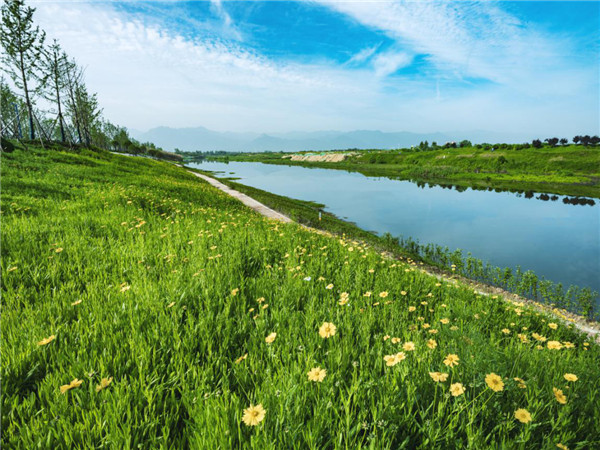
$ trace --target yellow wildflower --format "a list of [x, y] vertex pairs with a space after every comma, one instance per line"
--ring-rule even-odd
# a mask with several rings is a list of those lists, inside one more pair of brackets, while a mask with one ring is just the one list
[[277, 333], [273, 332], [274, 333], [270, 333], [265, 339], [265, 342], [269, 344], [271, 344], [276, 339]]
[[100, 384], [96, 386], [96, 392], [99, 392], [110, 385], [112, 383], [113, 377], [108, 377], [110, 378], [102, 378]]
[[524, 380], [518, 377], [514, 377], [514, 380], [518, 382], [519, 383], [518, 386], [519, 388], [524, 389], [527, 387]]
[[332, 323], [324, 322], [321, 326], [319, 330], [319, 333], [322, 338], [328, 338], [335, 335], [337, 330], [336, 326]]
[[558, 403], [559, 402], [561, 404], [565, 404], [567, 403], [567, 399], [562, 390], [553, 387], [553, 392]]
[[570, 382], [574, 382], [578, 380], [578, 378], [575, 374], [567, 373], [563, 375], [565, 379], [566, 380]]
[[511, 333], [511, 331], [509, 329], [505, 328], [501, 330], [503, 332], [501, 333], [507, 334], [507, 335]]
[[332, 284], [328, 284], [326, 287], [326, 289], [330, 290], [335, 286]]
[[409, 312], [414, 312], [416, 309], [416, 307], [414, 306], [409, 306], [408, 309]]
[[68, 390], [79, 387], [82, 383], [83, 381], [76, 378], [73, 380], [68, 384], [60, 386], [60, 390], [61, 394], [65, 394]]
[[380, 292], [379, 296], [382, 298], [386, 298], [388, 296], [388, 292], [387, 291], [384, 291]]
[[232, 290], [231, 293], [232, 296], [236, 296], [239, 292], [239, 288], [236, 288]]
[[257, 406], [250, 405], [250, 407], [244, 410], [244, 415], [243, 413], [242, 421], [248, 426], [256, 426], [264, 419], [267, 411], [263, 408], [262, 404], [255, 405]]
[[244, 360], [247, 358], [248, 354], [246, 353], [235, 360], [235, 364], [239, 364]]
[[323, 380], [326, 376], [327, 372], [326, 370], [319, 367], [318, 367], [311, 369], [308, 373], [308, 379], [311, 381], [318, 382], [322, 382]]
[[76, 300], [77, 301], [71, 303], [71, 306], [75, 306], [80, 304], [83, 302], [81, 301], [83, 300], [80, 299]]
[[391, 340], [392, 344], [396, 344], [400, 342], [401, 340], [401, 339], [397, 337], [393, 337]]
[[393, 355], [388, 355], [384, 356], [384, 360], [386, 361], [386, 365], [391, 367], [395, 365], [406, 358], [406, 357], [405, 353], [401, 352], [400, 352]]
[[559, 350], [562, 348], [562, 344], [558, 341], [548, 341], [547, 344], [547, 348], [550, 349], [555, 350]]
[[550, 323], [549, 322], [548, 327], [554, 330], [556, 330], [558, 327], [559, 326], [555, 323]]
[[463, 383], [453, 383], [450, 387], [450, 392], [452, 396], [456, 397], [461, 395], [464, 394], [465, 390], [463, 385], [461, 384]]
[[447, 324], [449, 323], [449, 319], [447, 318], [444, 318], [440, 319], [440, 322], [443, 324]]
[[408, 351], [414, 351], [415, 349], [416, 348], [414, 343], [409, 341], [410, 342], [406, 342], [403, 346], [403, 350]]
[[455, 354], [448, 354], [444, 360], [443, 363], [448, 366], [451, 367], [457, 366], [458, 365], [459, 357]]
[[436, 382], [444, 382], [447, 380], [448, 376], [448, 374], [447, 373], [435, 372], [429, 372], [430, 377]]
[[437, 342], [433, 339], [429, 339], [427, 342], [427, 347], [431, 349], [435, 349], [437, 346]]
[[504, 388], [504, 384], [501, 377], [498, 375], [494, 373], [490, 373], [485, 377], [485, 381], [489, 388], [496, 392], [502, 391]]
[[515, 418], [521, 422], [522, 423], [529, 423], [532, 419], [530, 414], [526, 409], [520, 408], [521, 409], [517, 409], [514, 413]]
[[362, 295], [365, 297], [369, 297], [373, 294], [369, 291], [366, 292]]
[[52, 335], [48, 337], [41, 340], [36, 344], [39, 346], [43, 346], [48, 344], [53, 341], [56, 337], [55, 335]]

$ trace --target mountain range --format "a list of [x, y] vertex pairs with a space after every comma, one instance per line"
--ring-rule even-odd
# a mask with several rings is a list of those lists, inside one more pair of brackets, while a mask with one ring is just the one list
[[306, 132], [298, 131], [282, 133], [218, 132], [203, 127], [181, 128], [173, 128], [161, 126], [145, 131], [129, 130], [131, 136], [142, 142], [150, 142], [170, 152], [176, 149], [183, 151], [284, 151], [355, 149], [381, 149], [404, 148], [418, 145], [421, 141], [436, 142], [441, 145], [446, 142], [467, 139], [474, 143], [481, 142], [523, 142], [532, 138], [528, 136], [489, 132], [481, 130], [466, 132], [450, 132], [416, 133], [404, 131], [400, 132], [384, 132], [376, 130], [326, 131]]

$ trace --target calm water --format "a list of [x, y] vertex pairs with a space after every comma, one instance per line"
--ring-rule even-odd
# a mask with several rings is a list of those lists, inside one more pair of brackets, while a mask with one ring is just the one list
[[363, 229], [417, 239], [423, 244], [434, 243], [454, 249], [460, 248], [478, 258], [500, 267], [515, 267], [519, 265], [525, 270], [532, 270], [539, 276], [568, 285], [574, 284], [600, 291], [600, 205], [597, 200], [595, 206], [563, 204], [561, 196], [558, 201], [545, 201], [520, 197], [513, 193], [468, 190], [460, 192], [439, 187], [420, 188], [415, 183], [370, 176], [345, 171], [239, 162], [221, 163], [205, 162], [190, 165], [204, 170], [223, 171], [216, 176], [239, 177], [241, 183], [277, 194], [326, 204], [325, 210], [355, 223]]

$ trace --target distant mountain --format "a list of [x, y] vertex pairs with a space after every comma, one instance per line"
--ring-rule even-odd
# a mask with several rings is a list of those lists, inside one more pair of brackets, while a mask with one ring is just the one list
[[217, 132], [203, 127], [181, 128], [157, 127], [145, 132], [130, 130], [131, 135], [136, 139], [145, 142], [149, 141], [166, 150], [172, 151], [177, 148], [183, 151], [277, 151], [330, 150], [354, 148], [361, 149], [388, 149], [414, 146], [425, 140], [442, 144], [449, 141], [468, 139], [474, 142], [523, 142], [532, 138], [482, 131], [433, 133], [385, 132], [374, 130], [360, 130], [345, 132], [338, 131], [296, 132], [262, 134], [255, 133]]

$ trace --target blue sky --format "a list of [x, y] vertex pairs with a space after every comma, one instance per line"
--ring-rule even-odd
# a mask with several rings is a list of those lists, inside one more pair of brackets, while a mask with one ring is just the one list
[[599, 82], [600, 2], [476, 2], [418, 1], [360, 2], [320, 1], [282, 2], [177, 1], [161, 2], [44, 1], [32, 3], [38, 8], [36, 16], [51, 38], [57, 37], [65, 49], [87, 67], [88, 85], [97, 92], [108, 117], [123, 125], [142, 130], [161, 125], [176, 127], [201, 126], [222, 131], [250, 131], [267, 132], [369, 129], [428, 132], [484, 129], [496, 132], [539, 135], [567, 135], [599, 132]]

